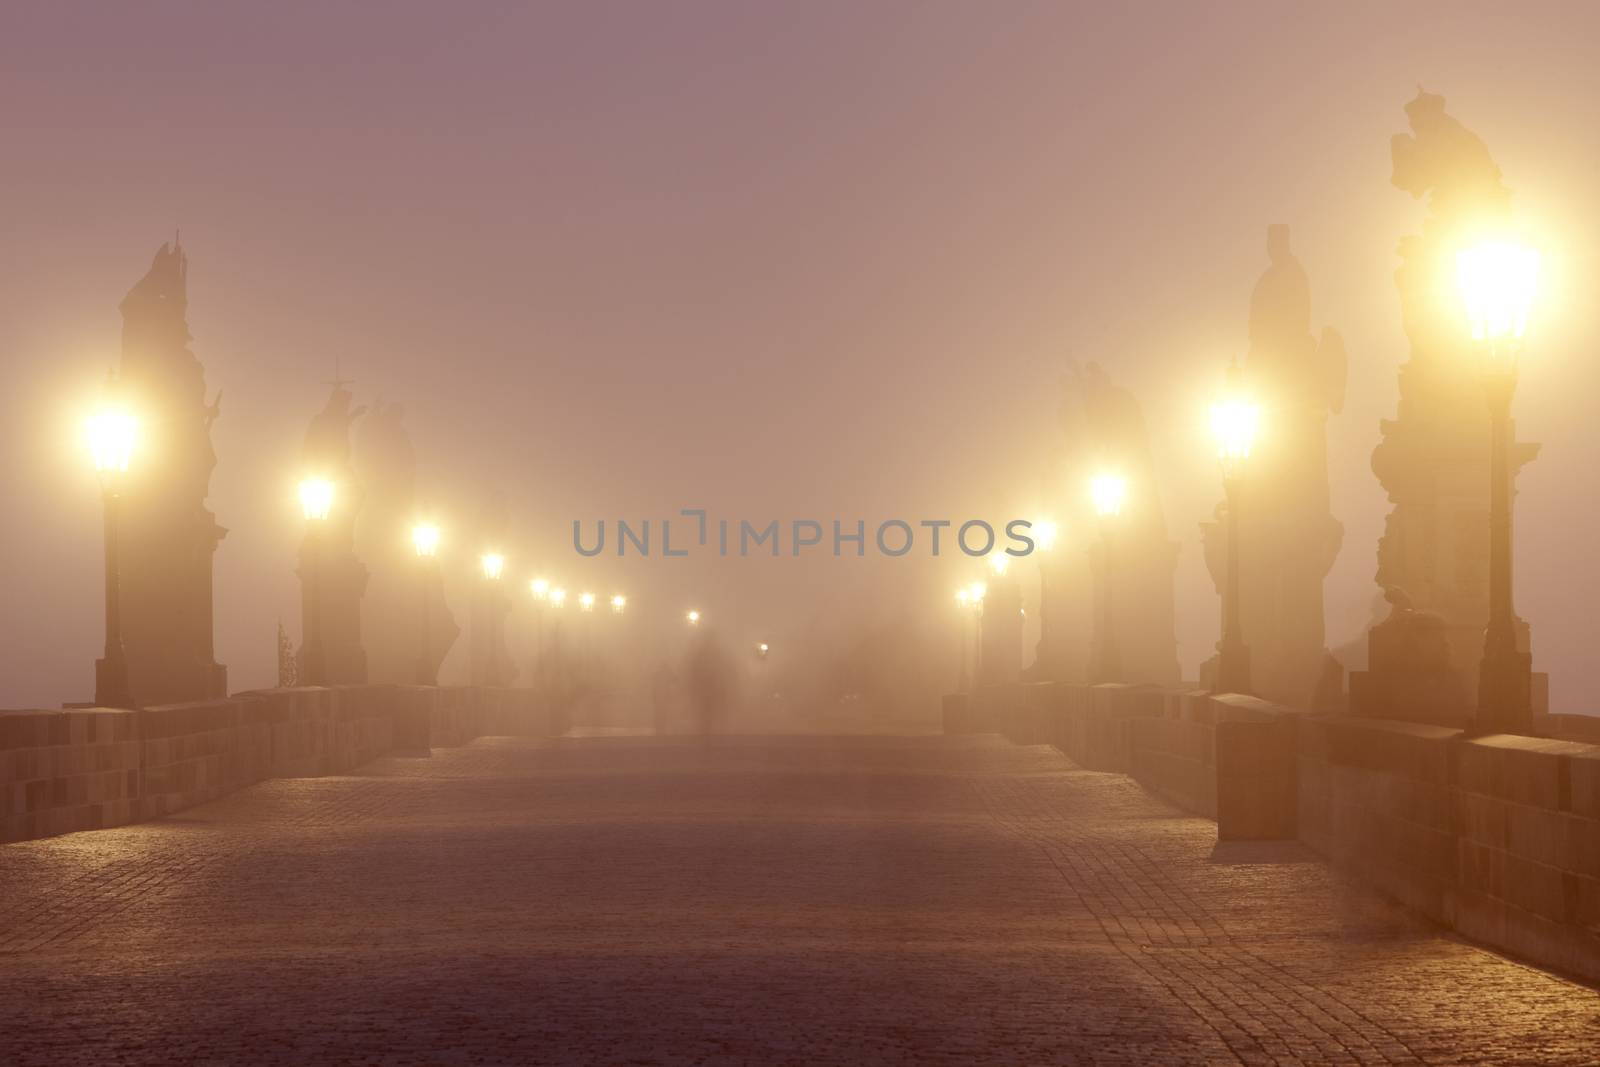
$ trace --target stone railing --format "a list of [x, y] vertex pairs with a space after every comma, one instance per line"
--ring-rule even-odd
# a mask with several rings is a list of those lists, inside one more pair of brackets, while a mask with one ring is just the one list
[[0, 711], [0, 843], [119, 825], [159, 817], [221, 796], [267, 778], [337, 775], [387, 754], [426, 755], [432, 747], [453, 747], [487, 734], [542, 735], [549, 733], [549, 715], [530, 690], [373, 685], [263, 690], [240, 693], [225, 700], [127, 710], [89, 707], [56, 711]]
[[1040, 683], [997, 687], [945, 698], [946, 732], [996, 732], [1020, 743], [1054, 745], [1086, 769], [1126, 773], [1183, 809], [1217, 820], [1219, 839], [1298, 839], [1418, 912], [1475, 940], [1590, 981], [1600, 981], [1600, 745], [1572, 738], [1600, 737], [1584, 716], [1547, 716], [1549, 739], [1502, 735], [1471, 737], [1447, 727], [1306, 713], [1247, 697], [1132, 686]]

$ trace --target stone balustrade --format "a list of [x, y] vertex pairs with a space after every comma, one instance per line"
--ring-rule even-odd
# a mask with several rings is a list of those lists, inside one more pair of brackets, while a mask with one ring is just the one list
[[1475, 737], [1445, 726], [1308, 713], [1248, 697], [1138, 686], [1035, 683], [992, 687], [944, 698], [945, 730], [957, 733], [999, 732], [1018, 743], [1054, 745], [1088, 770], [1126, 773], [1185, 810], [1217, 820], [1219, 840], [1298, 839], [1418, 912], [1485, 944], [1590, 981], [1600, 981], [1600, 742], [1600, 721], [1581, 716], [1540, 716], [1543, 738], [1502, 735]]
[[239, 693], [225, 700], [146, 707], [142, 709], [77, 708], [51, 711], [0, 711], [0, 843], [154, 819], [199, 804], [268, 778], [340, 775], [385, 754], [425, 756], [432, 747], [455, 747], [487, 734], [547, 735], [549, 714], [531, 690], [368, 685], [261, 690]]

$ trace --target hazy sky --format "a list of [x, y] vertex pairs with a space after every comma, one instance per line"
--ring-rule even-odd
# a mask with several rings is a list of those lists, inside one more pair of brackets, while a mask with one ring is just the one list
[[1315, 325], [1337, 325], [1351, 354], [1350, 403], [1330, 425], [1334, 503], [1346, 544], [1328, 585], [1329, 640], [1347, 639], [1366, 618], [1385, 499], [1367, 464], [1405, 352], [1392, 280], [1397, 239], [1420, 224], [1424, 206], [1389, 185], [1388, 141], [1420, 81], [1485, 139], [1528, 217], [1547, 234], [1552, 285], [1516, 400], [1520, 434], [1545, 446], [1519, 483], [1518, 599], [1559, 708], [1587, 710], [1588, 609], [1600, 596], [1590, 548], [1600, 537], [1592, 484], [1600, 443], [1589, 409], [1600, 383], [1596, 357], [1600, 68], [1593, 61], [1597, 11], [1588, 5], [1395, 4], [613, 3], [511, 4], [8, 4], [0, 18], [0, 176], [5, 224], [0, 264], [0, 495], [8, 515], [0, 561], [0, 707], [88, 699], [101, 638], [100, 500], [81, 453], [76, 421], [117, 351], [118, 301], [177, 226], [190, 255], [190, 325], [211, 386], [224, 388], [211, 505], [230, 534], [217, 555], [218, 653], [236, 690], [273, 681], [273, 623], [296, 620], [294, 460], [337, 355], [361, 396], [404, 401], [431, 495], [456, 522], [458, 561], [477, 550], [461, 527], [488, 486], [505, 489], [523, 532], [511, 568], [633, 594], [638, 611], [674, 619], [690, 599], [764, 633], [945, 610], [958, 561], [580, 562], [567, 545], [572, 517], [651, 517], [692, 504], [747, 517], [962, 517], [1033, 509], [1042, 451], [1056, 442], [1057, 380], [1069, 360], [1097, 360], [1142, 396], [1166, 477], [1163, 505], [1177, 541], [1180, 654], [1190, 674], [1215, 640], [1217, 608], [1197, 540], [1219, 490], [1200, 411], [1226, 359], [1244, 348], [1248, 292], [1265, 263], [1264, 226], [1285, 221], [1312, 280]]

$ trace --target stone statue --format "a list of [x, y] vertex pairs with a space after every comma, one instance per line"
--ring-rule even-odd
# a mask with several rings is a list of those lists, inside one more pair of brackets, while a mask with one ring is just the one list
[[[1489, 420], [1482, 386], [1456, 296], [1455, 255], [1461, 248], [1506, 226], [1511, 220], [1511, 197], [1483, 141], [1446, 113], [1444, 97], [1421, 91], [1405, 108], [1411, 131], [1392, 137], [1393, 184], [1429, 204], [1420, 233], [1404, 237], [1399, 244], [1400, 265], [1395, 276], [1410, 353], [1400, 370], [1397, 418], [1380, 422], [1382, 436], [1371, 463], [1393, 506], [1379, 544], [1376, 581], [1384, 590], [1401, 590], [1411, 605], [1435, 619], [1459, 685], [1427, 687], [1405, 712], [1409, 718], [1459, 725], [1471, 721], [1488, 606], [1488, 516]], [[1384, 695], [1413, 688], [1403, 658], [1380, 648], [1405, 630], [1383, 624], [1369, 631], [1368, 677], [1351, 683], [1351, 711], [1371, 715], [1394, 714], [1397, 705]], [[1538, 445], [1514, 441], [1510, 451], [1512, 476], [1537, 455]], [[1547, 705], [1547, 679], [1534, 675], [1534, 708]], [[1527, 650], [1527, 626], [1518, 620], [1519, 645]]]
[[[302, 598], [303, 637], [308, 641], [313, 632], [320, 632], [324, 673], [323, 684], [359, 684], [367, 682], [367, 656], [362, 641], [362, 600], [370, 578], [367, 570], [355, 554], [355, 527], [364, 495], [350, 463], [350, 426], [367, 411], [364, 406], [352, 407], [353, 396], [337, 373], [324, 407], [310, 421], [302, 450], [301, 462], [303, 474], [327, 479], [335, 485], [333, 505], [327, 520], [307, 527], [301, 550], [300, 576], [308, 594]], [[296, 656], [298, 677], [311, 678], [304, 643]], [[313, 618], [314, 604], [321, 607], [320, 614]]]
[[[1249, 308], [1248, 350], [1242, 373], [1245, 388], [1267, 414], [1272, 439], [1254, 450], [1236, 495], [1240, 543], [1240, 617], [1244, 640], [1251, 650], [1252, 682], [1256, 695], [1290, 706], [1309, 707], [1320, 690], [1324, 704], [1330, 699], [1325, 644], [1323, 583], [1342, 545], [1343, 527], [1330, 513], [1326, 420], [1343, 409], [1348, 360], [1340, 334], [1326, 327], [1318, 338], [1312, 334], [1309, 280], [1290, 247], [1289, 227], [1271, 224], [1267, 231], [1268, 266], [1252, 290]], [[1201, 524], [1206, 561], [1220, 592], [1224, 583], [1227, 527], [1219, 504], [1218, 521]]]
[[[1126, 682], [1176, 684], [1182, 677], [1176, 650], [1173, 579], [1178, 555], [1178, 544], [1169, 541], [1146, 424], [1138, 401], [1128, 389], [1114, 385], [1099, 363], [1090, 363], [1080, 371], [1074, 364], [1066, 378], [1062, 414], [1067, 446], [1063, 472], [1068, 513], [1063, 515], [1064, 536], [1058, 541], [1058, 551], [1086, 550], [1096, 572], [1094, 618], [1098, 618], [1107, 576], [1097, 518], [1088, 504], [1088, 482], [1103, 467], [1120, 473], [1127, 483], [1127, 497], [1121, 516], [1114, 520], [1114, 545], [1109, 576], [1113, 597], [1113, 624]], [[1082, 650], [1085, 661], [1095, 658], [1097, 648]]]
[[[359, 423], [353, 451], [353, 468], [367, 495], [356, 523], [356, 550], [371, 569], [371, 580], [362, 604], [362, 634], [368, 657], [368, 672], [371, 682], [415, 684], [419, 658], [437, 669], [461, 633], [445, 600], [442, 580], [437, 567], [423, 566], [416, 556], [409, 532], [419, 516], [415, 488], [416, 453], [405, 427], [403, 406], [379, 403]], [[428, 648], [422, 649], [422, 624], [424, 597], [426, 601]]]
[[214, 660], [212, 567], [215, 550], [226, 533], [206, 506], [210, 477], [216, 463], [209, 430], [220, 409], [220, 396], [207, 404], [204, 369], [189, 347], [191, 338], [186, 319], [187, 257], [180, 244], [162, 244], [145, 275], [133, 286], [119, 306], [123, 321], [118, 387], [140, 423], [140, 451], [123, 490], [119, 533], [122, 624], [130, 690], [136, 703], [146, 705], [215, 699], [227, 695], [226, 669]]

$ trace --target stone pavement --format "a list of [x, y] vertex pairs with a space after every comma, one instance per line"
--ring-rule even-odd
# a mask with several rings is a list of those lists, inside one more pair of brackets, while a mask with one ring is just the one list
[[544, 1064], [1595, 1063], [1600, 1060], [1600, 994], [1477, 949], [1410, 918], [1290, 845], [1215, 846], [1212, 824], [1181, 815], [1119, 776], [1083, 772], [1048, 747], [1015, 747], [993, 738], [788, 738], [718, 738], [708, 750], [683, 739], [484, 740], [425, 759], [381, 759], [354, 777], [272, 781], [157, 823], [0, 847], [0, 1063]]

